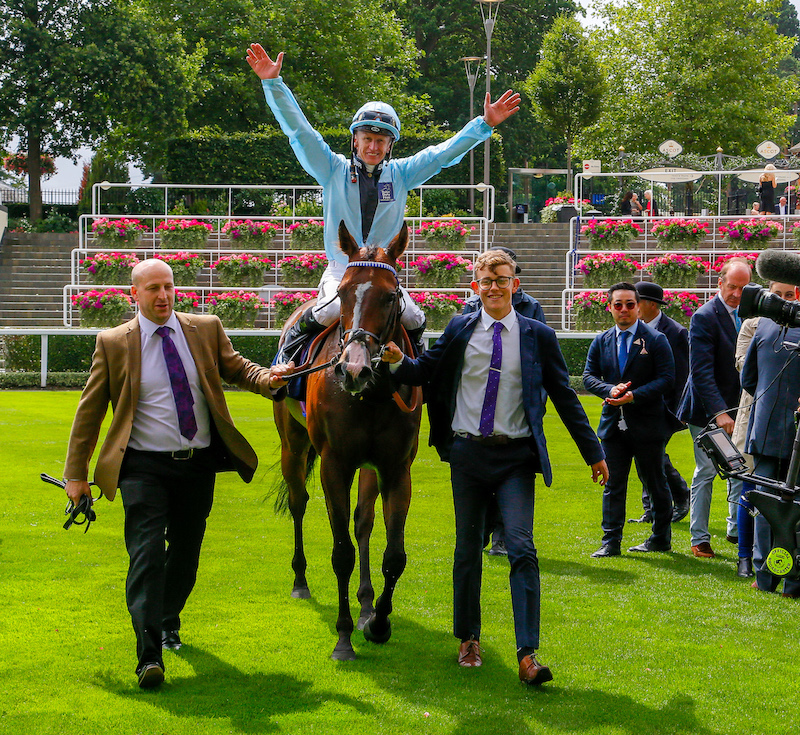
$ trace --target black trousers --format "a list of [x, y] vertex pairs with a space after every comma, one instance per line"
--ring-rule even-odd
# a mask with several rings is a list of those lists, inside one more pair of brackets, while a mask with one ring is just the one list
[[130, 560], [126, 584], [126, 599], [137, 641], [137, 673], [148, 663], [163, 664], [161, 644], [162, 630], [179, 630], [180, 614], [195, 584], [201, 547], [208, 516], [212, 507], [216, 465], [212, 450], [202, 450], [187, 460], [175, 460], [165, 453], [136, 451], [128, 449], [120, 474], [120, 487], [125, 513], [125, 541]]

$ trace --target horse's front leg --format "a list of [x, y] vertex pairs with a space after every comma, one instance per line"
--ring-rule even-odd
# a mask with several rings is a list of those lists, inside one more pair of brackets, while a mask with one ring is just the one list
[[381, 490], [387, 542], [383, 558], [382, 571], [384, 578], [384, 588], [376, 603], [374, 613], [364, 626], [365, 639], [382, 644], [390, 639], [391, 627], [389, 616], [392, 610], [392, 600], [396, 585], [406, 566], [406, 554], [404, 546], [404, 534], [411, 496], [410, 462], [381, 474], [383, 482]]
[[374, 590], [371, 580], [369, 546], [375, 518], [375, 504], [378, 494], [378, 478], [374, 470], [362, 468], [359, 475], [358, 499], [354, 515], [354, 529], [359, 552], [359, 586], [357, 594], [357, 598], [361, 606], [357, 627], [361, 631], [367, 620], [374, 611]]
[[339, 639], [330, 658], [337, 660], [352, 660], [356, 657], [350, 640], [354, 626], [349, 603], [349, 585], [355, 562], [355, 548], [352, 542], [349, 529], [350, 509], [350, 490], [355, 474], [355, 467], [348, 467], [330, 451], [323, 450], [321, 454], [321, 476], [333, 538], [332, 565], [337, 578], [339, 605], [336, 627]]

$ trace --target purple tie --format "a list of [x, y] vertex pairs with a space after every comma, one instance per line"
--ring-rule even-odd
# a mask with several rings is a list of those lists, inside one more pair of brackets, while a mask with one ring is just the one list
[[492, 340], [493, 348], [489, 368], [489, 372], [479, 426], [479, 430], [482, 436], [486, 437], [492, 434], [494, 427], [494, 419], [501, 371], [502, 353], [502, 342], [501, 333], [504, 326], [501, 322], [495, 321]]
[[197, 434], [197, 426], [193, 409], [194, 401], [184, 366], [176, 347], [170, 336], [171, 328], [166, 326], [161, 326], [155, 331], [162, 339], [162, 349], [169, 375], [172, 390], [175, 402], [181, 435], [190, 440]]

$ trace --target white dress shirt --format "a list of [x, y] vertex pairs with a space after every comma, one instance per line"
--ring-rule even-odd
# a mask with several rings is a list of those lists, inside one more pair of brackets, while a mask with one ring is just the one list
[[[479, 427], [488, 378], [493, 345], [492, 340], [495, 320], [482, 309], [479, 320], [466, 347], [462, 372], [457, 391], [456, 406], [452, 426], [453, 432], [480, 435]], [[513, 308], [503, 319], [499, 320], [505, 327], [501, 332], [502, 348], [501, 372], [495, 413], [493, 434], [519, 438], [532, 435], [523, 406], [520, 341], [520, 330], [516, 312]]]
[[183, 363], [194, 400], [194, 414], [198, 429], [192, 441], [181, 435], [174, 398], [167, 368], [162, 349], [162, 337], [155, 333], [159, 326], [139, 313], [138, 317], [141, 335], [141, 380], [137, 405], [128, 446], [139, 451], [171, 452], [191, 448], [209, 447], [211, 442], [210, 417], [207, 402], [199, 385], [197, 369], [181, 326], [174, 312], [164, 325], [171, 328], [171, 338]]

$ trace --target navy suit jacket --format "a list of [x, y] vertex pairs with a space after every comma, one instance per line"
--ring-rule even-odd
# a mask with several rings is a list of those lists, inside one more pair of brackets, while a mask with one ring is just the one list
[[[523, 401], [525, 413], [531, 432], [531, 448], [538, 458], [540, 470], [547, 486], [552, 483], [552, 475], [542, 423], [544, 408], [541, 391], [545, 390], [587, 464], [594, 464], [604, 459], [604, 454], [575, 392], [570, 386], [567, 368], [554, 331], [547, 326], [518, 314], [520, 341]], [[481, 315], [479, 311], [468, 314], [455, 316], [448, 324], [443, 334], [431, 348], [414, 360], [405, 356], [394, 377], [401, 382], [413, 385], [428, 384], [428, 410], [430, 422], [430, 444], [436, 448], [442, 460], [448, 461], [453, 440], [452, 424], [466, 347]]]
[[[742, 373], [742, 387], [757, 399], [752, 406], [745, 447], [748, 453], [786, 459], [790, 457], [795, 434], [794, 415], [800, 393], [800, 359], [781, 346], [782, 341], [799, 342], [800, 338], [800, 328], [788, 329], [784, 336], [781, 328], [770, 319], [761, 318], [745, 358]], [[785, 371], [777, 377], [785, 366]]]
[[631, 381], [630, 389], [634, 394], [634, 401], [624, 405], [624, 411], [620, 412], [620, 407], [604, 403], [597, 435], [602, 439], [612, 437], [620, 432], [618, 424], [623, 414], [628, 428], [624, 435], [639, 441], [647, 439], [665, 441], [672, 433], [666, 401], [673, 387], [675, 370], [672, 350], [665, 336], [639, 320], [629, 351], [624, 371], [620, 373], [617, 350], [616, 328], [612, 327], [596, 337], [590, 346], [583, 376], [584, 385], [588, 391], [604, 399], [609, 396], [612, 389], [619, 383]]
[[[543, 309], [539, 301], [525, 292], [520, 288], [512, 295], [512, 306], [519, 314], [546, 324], [546, 320]], [[480, 310], [482, 305], [479, 294], [475, 294], [467, 299], [463, 308], [462, 314], [467, 314]]]
[[672, 350], [675, 366], [675, 381], [671, 394], [666, 397], [667, 406], [673, 417], [672, 425], [675, 431], [685, 429], [685, 425], [676, 418], [677, 411], [681, 396], [687, 382], [689, 370], [689, 334], [687, 328], [673, 319], [662, 313], [655, 329], [665, 335]]
[[732, 318], [718, 294], [701, 307], [692, 317], [689, 332], [690, 358], [689, 376], [678, 411], [678, 418], [687, 423], [702, 427], [717, 413], [726, 412], [734, 418], [740, 396], [740, 380], [735, 365], [735, 350], [737, 335]]

